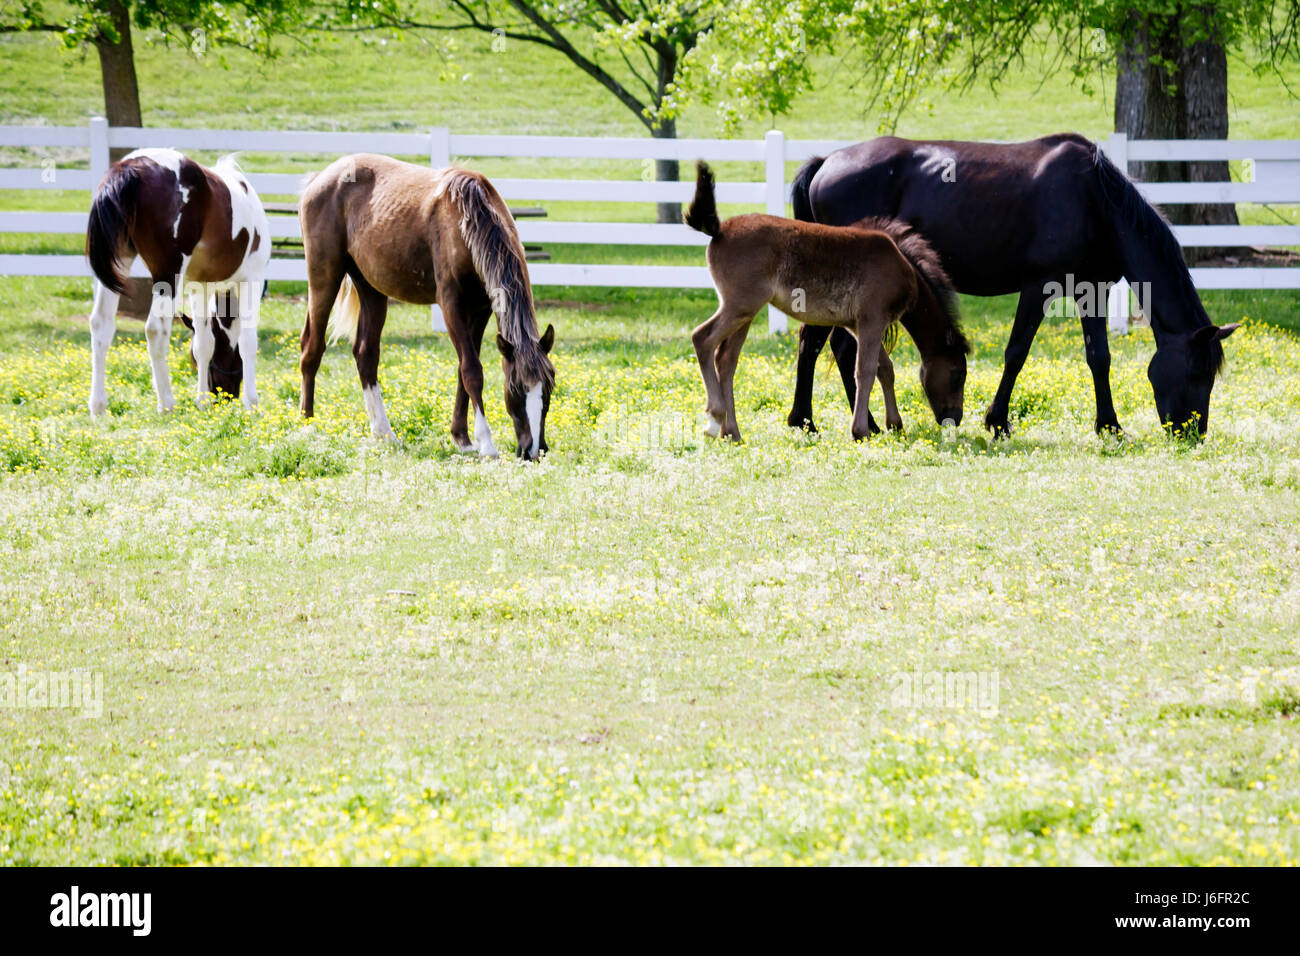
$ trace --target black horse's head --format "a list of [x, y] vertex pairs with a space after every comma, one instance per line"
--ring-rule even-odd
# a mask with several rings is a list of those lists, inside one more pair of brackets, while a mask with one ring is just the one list
[[1156, 406], [1162, 424], [1170, 433], [1204, 435], [1207, 429], [1210, 394], [1224, 358], [1221, 341], [1238, 328], [1238, 323], [1221, 326], [1207, 325], [1188, 333], [1167, 334], [1161, 337], [1148, 368], [1148, 376], [1153, 388]]
[[[209, 319], [210, 329], [214, 342], [214, 351], [209, 363], [209, 391], [216, 395], [223, 395], [238, 399], [243, 377], [243, 365], [237, 341], [233, 333], [233, 325], [214, 314]], [[180, 314], [181, 321], [193, 332], [194, 328], [193, 322], [188, 315]], [[196, 364], [193, 348], [193, 338], [191, 338], [190, 351], [191, 364]]]

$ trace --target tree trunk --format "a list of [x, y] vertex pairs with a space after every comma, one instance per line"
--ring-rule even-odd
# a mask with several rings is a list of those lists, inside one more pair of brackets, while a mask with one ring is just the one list
[[[676, 48], [667, 43], [657, 47], [657, 59], [656, 108], [661, 104], [676, 73], [678, 57]], [[677, 159], [660, 159], [655, 161], [656, 182], [677, 182], [680, 177], [680, 165]], [[682, 223], [681, 202], [660, 202], [657, 207], [657, 223]], [[677, 135], [676, 119], [668, 118], [651, 128], [652, 137], [658, 139], [675, 139]]]
[[[1132, 39], [1122, 42], [1118, 55], [1115, 112], [1115, 127], [1132, 139], [1176, 139], [1184, 137], [1185, 125], [1182, 84], [1180, 75], [1171, 76], [1167, 68], [1151, 61], [1151, 56], [1162, 57], [1177, 64], [1180, 59], [1179, 36], [1176, 25], [1157, 21], [1140, 23]], [[1133, 161], [1126, 172], [1136, 180], [1146, 182], [1184, 181], [1187, 164], [1179, 163]]]
[[[94, 42], [100, 61], [106, 116], [109, 126], [126, 127], [142, 127], [139, 92], [133, 54], [129, 11], [124, 0], [100, 0], [100, 8], [107, 15], [117, 35], [116, 39], [101, 32]], [[116, 148], [111, 151], [111, 158], [114, 162], [127, 153], [130, 149]]]
[[[1185, 92], [1186, 136], [1190, 139], [1226, 139], [1228, 135], [1228, 72], [1226, 52], [1216, 35], [1186, 45], [1183, 52], [1182, 71]], [[1235, 206], [1230, 204], [1196, 204], [1187, 207], [1187, 222], [1200, 225], [1238, 225], [1238, 219]], [[1228, 162], [1192, 162], [1187, 164], [1189, 182], [1226, 182], [1231, 180]], [[1207, 247], [1192, 250], [1191, 260], [1212, 258], [1231, 253], [1227, 247]]]

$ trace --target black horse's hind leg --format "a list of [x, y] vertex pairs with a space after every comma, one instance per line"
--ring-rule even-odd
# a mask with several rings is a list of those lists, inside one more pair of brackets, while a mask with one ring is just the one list
[[1018, 375], [1024, 365], [1034, 338], [1043, 318], [1045, 302], [1044, 285], [1036, 284], [1022, 290], [1010, 338], [1004, 353], [1004, 368], [996, 394], [985, 416], [985, 426], [998, 437], [1009, 435], [1008, 413], [1010, 397]]
[[[812, 434], [817, 432], [812, 413], [812, 397], [817, 361], [829, 338], [850, 407], [854, 407], [856, 396], [856, 339], [845, 329], [804, 324], [800, 331], [797, 363], [795, 397], [786, 423], [791, 427], [803, 428]], [[881, 430], [869, 414], [871, 430], [874, 435]]]
[[805, 324], [800, 328], [797, 360], [795, 394], [787, 422], [790, 427], [803, 428], [812, 433], [817, 432], [812, 415], [812, 394], [815, 378], [817, 360], [831, 331], [829, 327]]
[[1109, 378], [1110, 360], [1108, 341], [1107, 319], [1104, 314], [1099, 316], [1081, 316], [1081, 323], [1084, 337], [1086, 358], [1093, 378], [1096, 398], [1096, 417], [1095, 428], [1098, 433], [1107, 431], [1118, 434], [1121, 430], [1113, 404]]

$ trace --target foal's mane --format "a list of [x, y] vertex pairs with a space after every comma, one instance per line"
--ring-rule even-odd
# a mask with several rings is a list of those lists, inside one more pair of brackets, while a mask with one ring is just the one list
[[907, 222], [887, 217], [869, 217], [854, 224], [856, 228], [880, 231], [889, 236], [920, 275], [939, 303], [939, 311], [946, 323], [949, 334], [947, 340], [951, 348], [968, 355], [971, 347], [960, 326], [958, 300], [950, 278], [943, 267], [941, 258], [925, 237]]

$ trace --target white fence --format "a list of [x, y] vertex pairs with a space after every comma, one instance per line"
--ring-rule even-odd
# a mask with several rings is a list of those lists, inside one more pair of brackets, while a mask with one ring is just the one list
[[[752, 205], [783, 216], [787, 199], [786, 163], [824, 154], [852, 141], [787, 141], [780, 131], [770, 131], [763, 140], [738, 140], [459, 135], [439, 126], [426, 133], [295, 132], [114, 128], [98, 117], [84, 127], [0, 126], [0, 147], [87, 149], [90, 169], [65, 169], [48, 162], [40, 168], [0, 169], [0, 189], [51, 189], [91, 191], [109, 167], [109, 148], [171, 147], [191, 151], [321, 154], [321, 167], [338, 155], [363, 151], [427, 158], [433, 167], [447, 166], [454, 157], [570, 158], [643, 161], [661, 159], [761, 162], [764, 181], [718, 183], [719, 202]], [[1118, 132], [1101, 145], [1123, 169], [1127, 160], [1244, 160], [1249, 181], [1228, 183], [1139, 183], [1142, 194], [1155, 203], [1300, 203], [1300, 141], [1129, 141]], [[690, 200], [694, 182], [667, 183], [639, 180], [493, 178], [493, 182], [507, 200], [649, 203]], [[525, 219], [517, 223], [523, 242], [661, 246], [704, 246], [708, 239], [680, 224], [540, 221]], [[705, 266], [620, 265], [531, 263], [529, 276], [537, 286], [612, 286], [712, 288]], [[1245, 226], [1176, 226], [1175, 233], [1184, 246], [1300, 246], [1300, 225]], [[1200, 288], [1300, 288], [1300, 268], [1192, 269], [1193, 279]], [[0, 233], [79, 234], [86, 230], [85, 212], [0, 212]], [[1, 254], [0, 275], [90, 276], [84, 257], [74, 255]], [[302, 173], [252, 172], [248, 176], [261, 194], [297, 193]], [[300, 259], [273, 259], [269, 279], [306, 280], [305, 265]], [[271, 216], [273, 238], [299, 237], [296, 216]], [[773, 330], [785, 330], [785, 317], [773, 309], [768, 323]]]

